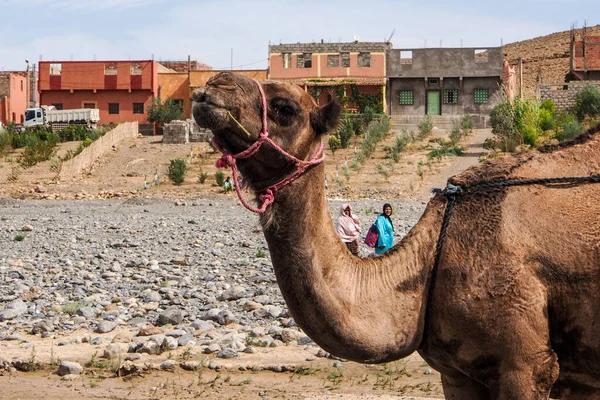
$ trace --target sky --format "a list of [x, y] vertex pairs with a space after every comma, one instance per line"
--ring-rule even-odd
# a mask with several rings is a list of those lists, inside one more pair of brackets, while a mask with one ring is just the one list
[[0, 71], [25, 70], [29, 59], [30, 65], [39, 61], [136, 60], [187, 60], [188, 55], [217, 69], [266, 69], [269, 44], [305, 42], [352, 42], [356, 36], [359, 41], [383, 41], [390, 38], [394, 49], [446, 47], [491, 47], [546, 35], [576, 27], [600, 25], [600, 15], [597, 11], [597, 0], [523, 0], [519, 1], [451, 0], [406, 1], [398, 0], [270, 0], [0, 0]]

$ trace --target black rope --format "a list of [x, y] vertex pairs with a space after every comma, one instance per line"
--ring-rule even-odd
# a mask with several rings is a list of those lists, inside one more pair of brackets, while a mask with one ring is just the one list
[[[506, 187], [530, 185], [540, 184], [545, 185], [571, 183], [581, 184], [584, 183], [600, 183], [600, 175], [593, 175], [585, 177], [540, 178], [538, 179], [521, 179], [492, 182], [483, 182], [471, 186], [465, 187], [448, 183], [445, 189], [434, 188], [431, 192], [442, 194], [449, 200], [445, 210], [435, 251], [434, 262], [431, 275], [427, 302], [431, 301], [432, 297], [444, 240], [446, 235], [451, 216], [457, 197], [468, 193], [481, 192], [486, 190]], [[426, 306], [425, 326], [428, 327], [430, 307]]]

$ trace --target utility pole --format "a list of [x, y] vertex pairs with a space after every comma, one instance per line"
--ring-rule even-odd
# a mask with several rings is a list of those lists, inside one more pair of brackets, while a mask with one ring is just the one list
[[29, 108], [30, 106], [30, 85], [29, 66], [29, 62], [27, 59], [25, 60], [26, 64], [26, 108]]

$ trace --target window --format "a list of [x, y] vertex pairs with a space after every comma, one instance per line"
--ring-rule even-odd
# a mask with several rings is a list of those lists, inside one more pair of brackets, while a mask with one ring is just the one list
[[96, 107], [96, 103], [90, 102], [84, 102], [83, 104], [83, 108], [86, 109], [95, 109]]
[[119, 114], [120, 110], [119, 103], [108, 103], [108, 113], [111, 114]]
[[340, 62], [339, 61], [339, 55], [337, 54], [333, 55], [328, 55], [327, 58], [327, 67], [339, 67]]
[[25, 120], [28, 121], [34, 119], [36, 117], [36, 113], [35, 110], [26, 110], [25, 115]]
[[363, 53], [359, 53], [358, 56], [357, 61], [358, 67], [370, 67], [371, 65], [371, 54], [367, 52]]
[[458, 102], [458, 90], [454, 89], [447, 89], [443, 91], [443, 104], [457, 104]]
[[291, 68], [291, 53], [282, 53], [283, 67], [284, 68]]
[[21, 92], [25, 91], [24, 90], [24, 84], [23, 83], [25, 82], [21, 81], [20, 80]]
[[52, 105], [54, 106], [56, 110], [63, 110], [63, 104], [61, 103], [53, 103]]
[[144, 114], [144, 103], [133, 103], [133, 114]]
[[177, 105], [182, 112], [184, 111], [183, 100], [184, 99], [173, 99], [174, 104]]
[[297, 55], [297, 68], [312, 68], [312, 54], [310, 53], [303, 53], [305, 54], [301, 54]]
[[474, 51], [474, 57], [475, 63], [487, 63], [488, 61], [488, 56], [489, 52], [485, 49], [477, 49], [475, 50]]
[[344, 67], [350, 67], [350, 53], [348, 52], [342, 52], [341, 55], [341, 66]]
[[440, 81], [436, 78], [429, 78], [428, 80], [428, 84], [433, 85], [437, 85], [439, 82]]
[[116, 63], [108, 63], [104, 64], [104, 75], [117, 75], [118, 72]]
[[412, 64], [412, 62], [413, 56], [412, 51], [400, 51], [400, 64]]
[[142, 65], [139, 63], [130, 63], [130, 75], [142, 75], [143, 69]]
[[62, 65], [63, 64], [50, 64], [50, 75], [61, 75]]
[[402, 105], [412, 105], [414, 104], [413, 91], [411, 90], [401, 90], [398, 97], [399, 99], [399, 104]]
[[488, 90], [486, 89], [475, 89], [474, 92], [474, 103], [477, 104], [483, 104], [488, 102]]

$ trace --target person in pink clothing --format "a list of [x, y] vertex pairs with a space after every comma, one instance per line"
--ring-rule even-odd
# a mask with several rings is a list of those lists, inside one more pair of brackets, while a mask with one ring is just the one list
[[338, 234], [353, 255], [359, 255], [359, 249], [360, 223], [357, 217], [352, 214], [352, 210], [349, 204], [345, 203], [340, 208], [340, 213], [337, 219], [336, 218], [335, 228]]

